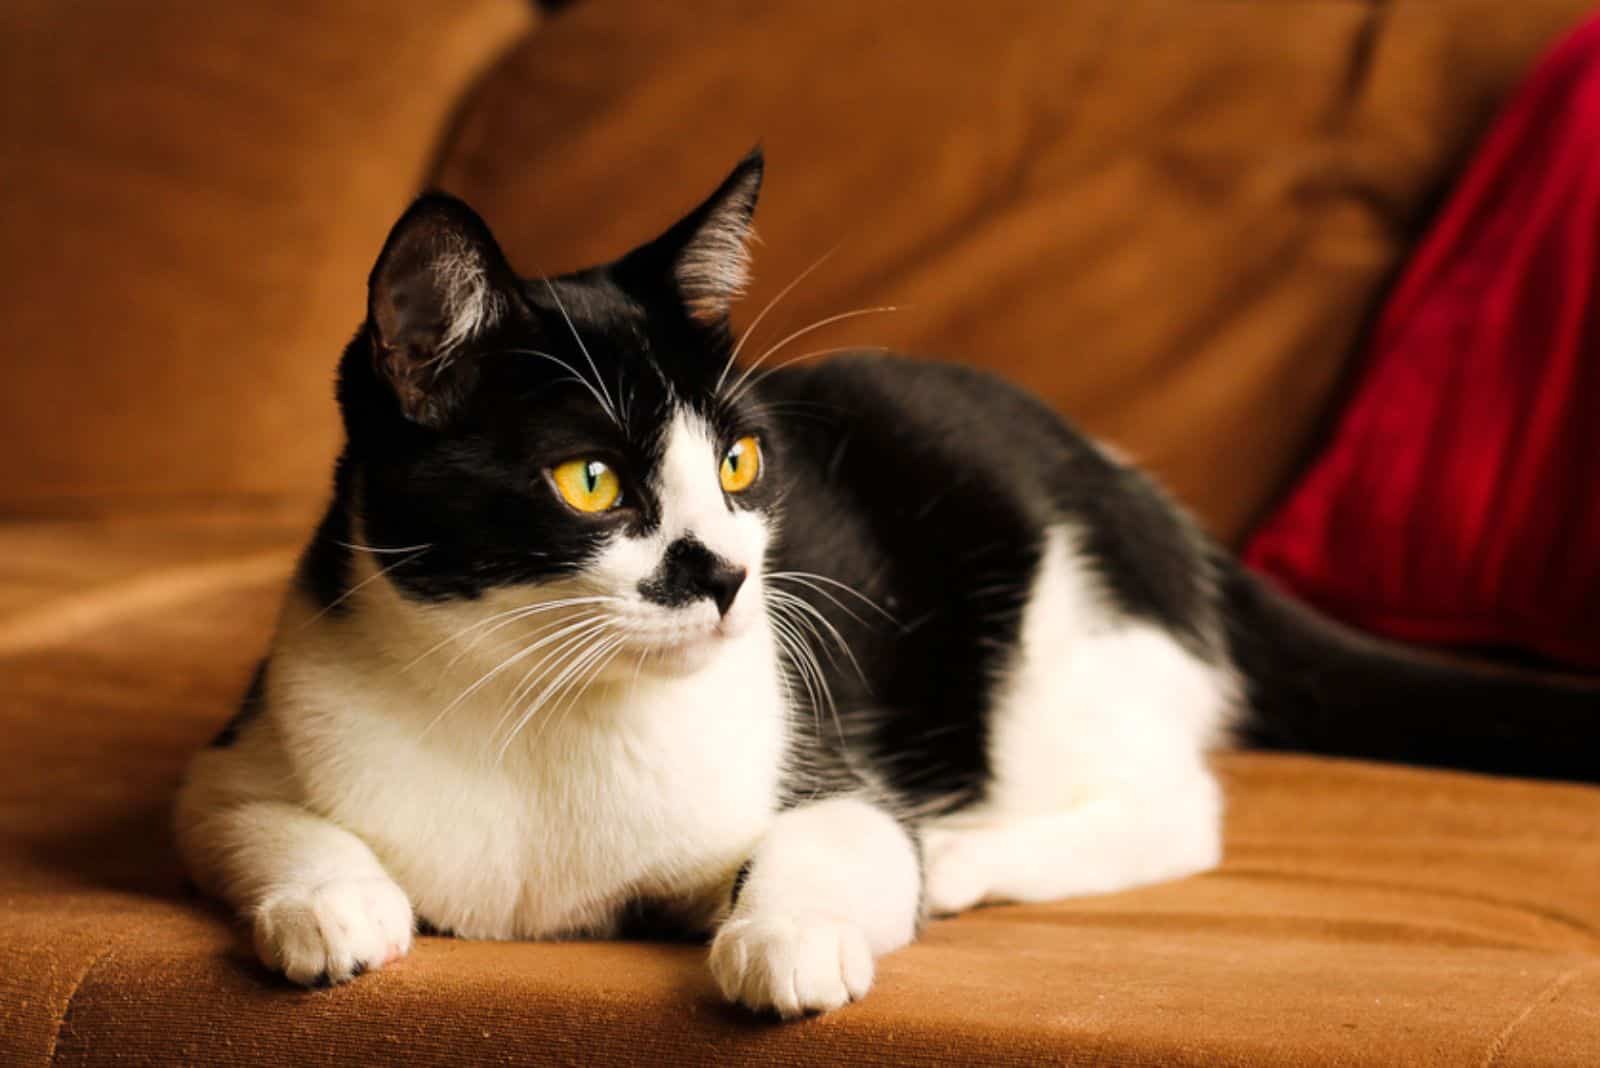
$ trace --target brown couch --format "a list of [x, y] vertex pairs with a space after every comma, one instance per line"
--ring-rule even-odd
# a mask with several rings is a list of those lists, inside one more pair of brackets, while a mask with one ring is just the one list
[[560, 270], [614, 254], [671, 220], [759, 137], [770, 160], [752, 310], [835, 245], [833, 257], [774, 314], [789, 329], [856, 306], [898, 305], [806, 341], [887, 344], [981, 362], [1027, 383], [1158, 471], [1220, 537], [1234, 541], [1292, 475], [1338, 395], [1374, 304], [1495, 107], [1544, 46], [1589, 6], [1581, 0], [1113, 0], [770, 5], [579, 0], [545, 15], [515, 0], [127, 5], [23, 0], [0, 11], [3, 379], [0, 470], [0, 1062], [279, 1063], [834, 1061], [1180, 1064], [1600, 1064], [1600, 790], [1306, 758], [1232, 754], [1219, 760], [1231, 794], [1226, 863], [1215, 874], [1135, 892], [1039, 907], [989, 909], [930, 925], [922, 942], [886, 960], [870, 999], [829, 1017], [780, 1027], [720, 1006], [696, 948], [634, 944], [478, 944], [423, 937], [410, 959], [343, 989], [305, 994], [269, 979], [224, 914], [187, 892], [169, 843], [166, 807], [185, 758], [225, 721], [269, 630], [276, 598], [322, 492], [337, 435], [329, 372], [361, 313], [363, 276], [389, 221], [424, 182], [461, 192], [489, 216], [524, 272]]

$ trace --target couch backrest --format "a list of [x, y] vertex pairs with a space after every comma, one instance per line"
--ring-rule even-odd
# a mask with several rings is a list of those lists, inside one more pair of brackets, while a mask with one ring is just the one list
[[532, 21], [520, 0], [474, 0], [458, 3], [309, 0], [289, 4], [79, 3], [27, 0], [0, 8], [0, 322], [4, 323], [0, 515], [152, 507], [324, 492], [339, 433], [331, 392], [333, 361], [364, 315], [366, 273], [390, 223], [420, 185], [452, 109], [466, 85]]
[[[1580, 0], [1350, 0], [1076, 0], [1073, 4], [939, 0], [863, 4], [631, 3], [582, 0], [549, 17], [468, 98], [435, 175], [486, 213], [524, 272], [561, 270], [613, 255], [655, 231], [700, 196], [759, 137], [771, 163], [750, 314], [822, 253], [839, 250], [768, 322], [790, 328], [863, 305], [902, 306], [804, 341], [886, 343], [991, 365], [1045, 393], [1059, 407], [1153, 466], [1223, 536], [1234, 537], [1295, 465], [1339, 382], [1376, 297], [1494, 106], [1546, 42], [1588, 5]], [[530, 6], [515, 2], [258, 5], [61, 5], [31, 0], [0, 15], [4, 93], [0, 311], [7, 337], [0, 415], [12, 447], [0, 453], [0, 514], [322, 494], [339, 432], [331, 397], [332, 363], [362, 315], [364, 277], [387, 226], [419, 184], [459, 95], [489, 59], [528, 28]]]
[[768, 183], [758, 215], [757, 285], [742, 311], [745, 321], [820, 255], [838, 249], [768, 320], [770, 338], [833, 313], [889, 303], [902, 309], [805, 338], [785, 355], [847, 342], [890, 344], [990, 366], [1044, 393], [1062, 410], [1155, 468], [1222, 537], [1235, 538], [1300, 460], [1346, 370], [1376, 299], [1493, 109], [1545, 43], [1589, 6], [1580, 0], [1427, 0], [1380, 2], [1173, 0], [997, 0], [912, 0], [863, 4], [753, 4], [727, 0], [693, 5], [577, 3], [520, 46], [477, 93], [441, 162], [440, 181], [484, 210], [524, 271], [556, 271], [619, 254], [692, 205], [757, 138], [767, 147]]

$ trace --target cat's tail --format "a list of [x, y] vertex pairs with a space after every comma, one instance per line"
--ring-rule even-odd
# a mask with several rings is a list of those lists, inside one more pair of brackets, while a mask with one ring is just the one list
[[1229, 646], [1248, 701], [1237, 731], [1247, 745], [1549, 779], [1600, 782], [1600, 679], [1465, 665], [1358, 632], [1330, 620], [1276, 590], [1232, 561], [1227, 561], [1222, 580]]

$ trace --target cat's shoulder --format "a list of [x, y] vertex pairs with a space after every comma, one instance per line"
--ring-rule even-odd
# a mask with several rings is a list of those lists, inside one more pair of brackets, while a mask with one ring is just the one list
[[899, 436], [911, 435], [963, 443], [963, 449], [1005, 457], [1021, 446], [1068, 450], [1074, 453], [1093, 451], [1088, 440], [1044, 401], [991, 371], [963, 364], [876, 350], [844, 353], [827, 359], [783, 367], [760, 381], [762, 400], [814, 433], [849, 428]]
[[973, 365], [880, 349], [849, 350], [820, 360], [799, 361], [779, 368], [761, 379], [765, 391], [802, 393], [875, 392], [914, 399], [919, 394], [958, 390], [975, 395], [1003, 396], [1038, 406], [1038, 401], [997, 374]]

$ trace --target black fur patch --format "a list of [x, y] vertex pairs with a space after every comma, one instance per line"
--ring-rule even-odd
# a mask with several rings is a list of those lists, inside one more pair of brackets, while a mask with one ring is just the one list
[[710, 598], [717, 604], [719, 611], [725, 613], [745, 578], [745, 569], [736, 568], [717, 555], [692, 536], [685, 536], [674, 541], [668, 548], [657, 572], [638, 586], [639, 592], [646, 600], [668, 607], [682, 606], [704, 598]]
[[1348, 629], [1287, 598], [1231, 560], [1219, 558], [1230, 655], [1246, 685], [1247, 709], [1238, 729], [1241, 741], [1261, 748], [1299, 750], [1529, 777], [1600, 782], [1600, 686], [1596, 680], [1453, 663]]
[[325, 513], [298, 563], [295, 580], [301, 590], [308, 594], [320, 610], [336, 616], [343, 615], [346, 609], [343, 599], [350, 586], [351, 538], [348, 503], [350, 499], [350, 463], [342, 456], [335, 467], [333, 501]]
[[750, 875], [752, 864], [752, 860], [746, 860], [740, 867], [736, 873], [730, 891], [730, 908], [736, 906], [743, 889]]
[[416, 921], [417, 933], [424, 936], [447, 937], [454, 937], [454, 933], [451, 929], [437, 925], [423, 916], [417, 916]]
[[660, 942], [693, 943], [703, 941], [707, 932], [701, 927], [685, 920], [682, 909], [674, 907], [672, 903], [653, 898], [637, 898], [624, 907], [616, 918], [616, 937], [627, 940]]
[[264, 705], [264, 691], [266, 660], [257, 665], [236, 713], [210, 743], [211, 747], [226, 748], [235, 745], [243, 728], [260, 714]]
[[[886, 783], [908, 800], [954, 807], [981, 796], [986, 778], [986, 722], [992, 682], [1006, 666], [1052, 509], [1049, 490], [1055, 425], [1019, 408], [1016, 395], [993, 379], [952, 366], [857, 356], [773, 375], [762, 387], [766, 401], [809, 413], [787, 427], [788, 467], [784, 527], [772, 569], [822, 575], [827, 581], [767, 580], [807, 601], [828, 623], [815, 642], [836, 707], [817, 709], [800, 730], [819, 749], [864, 750]], [[836, 631], [850, 650], [848, 657], [830, 635]]]

